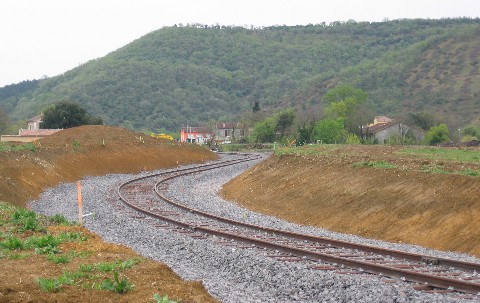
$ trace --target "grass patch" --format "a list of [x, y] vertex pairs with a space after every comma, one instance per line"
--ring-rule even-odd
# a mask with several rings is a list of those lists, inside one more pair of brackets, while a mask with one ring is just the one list
[[355, 168], [362, 167], [369, 167], [387, 169], [391, 169], [396, 168], [398, 167], [394, 164], [386, 161], [381, 160], [383, 161], [367, 161], [357, 162], [353, 164], [353, 167], [357, 167]]
[[55, 223], [53, 224], [68, 226], [73, 225], [75, 224], [70, 223], [63, 215], [57, 214], [49, 218], [50, 222]]
[[421, 156], [431, 159], [453, 161], [457, 162], [480, 163], [480, 151], [478, 150], [452, 148], [450, 148], [424, 147], [426, 148], [410, 148], [404, 149], [400, 151], [402, 153]]
[[18, 144], [12, 144], [0, 143], [0, 152], [15, 151], [22, 151], [26, 150], [34, 152], [36, 151], [37, 147], [36, 145], [32, 143]]
[[307, 145], [295, 147], [287, 148], [278, 148], [274, 150], [274, 154], [278, 156], [289, 155], [312, 155], [316, 156], [320, 155], [322, 156], [331, 154], [331, 152], [339, 148], [341, 145], [331, 144], [324, 144], [320, 145]]

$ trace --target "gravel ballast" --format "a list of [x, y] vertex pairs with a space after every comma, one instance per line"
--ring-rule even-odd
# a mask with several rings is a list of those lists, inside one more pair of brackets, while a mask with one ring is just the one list
[[[129, 246], [142, 255], [167, 264], [184, 279], [193, 280], [201, 280], [206, 288], [214, 297], [223, 302], [473, 302], [456, 297], [415, 291], [408, 283], [386, 283], [384, 278], [372, 275], [354, 275], [336, 274], [330, 271], [314, 270], [307, 262], [285, 262], [265, 256], [266, 252], [255, 248], [247, 249], [219, 244], [216, 238], [198, 239], [167, 229], [153, 227], [155, 221], [149, 218], [145, 219], [134, 218], [134, 211], [117, 211], [114, 207], [121, 205], [116, 190], [120, 183], [135, 177], [135, 175], [116, 174], [99, 177], [88, 177], [82, 180], [83, 208], [84, 214], [92, 214], [84, 218], [85, 227], [101, 236], [104, 240]], [[385, 247], [401, 250], [480, 263], [480, 261], [468, 255], [435, 251], [413, 245], [395, 244], [365, 239], [355, 236], [336, 233], [321, 229], [296, 225], [271, 217], [251, 212], [221, 198], [217, 194], [222, 185], [267, 156], [263, 155], [262, 159], [176, 179], [170, 182], [168, 195], [178, 201], [196, 208], [234, 219], [276, 228]], [[71, 221], [78, 221], [77, 204], [77, 188], [75, 183], [66, 183], [45, 191], [40, 198], [30, 204], [33, 210], [49, 216], [61, 214]], [[221, 155], [222, 160], [234, 157], [236, 155]]]

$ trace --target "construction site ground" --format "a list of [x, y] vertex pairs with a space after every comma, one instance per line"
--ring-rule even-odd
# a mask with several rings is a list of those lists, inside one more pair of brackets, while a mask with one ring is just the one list
[[[438, 249], [458, 251], [480, 256], [480, 177], [463, 175], [454, 172], [480, 172], [480, 159], [468, 162], [430, 158], [402, 152], [405, 147], [365, 146], [314, 146], [306, 153], [275, 155], [225, 185], [221, 195], [250, 209], [304, 225], [311, 225], [388, 241], [417, 244]], [[0, 153], [0, 200], [18, 206], [26, 206], [45, 189], [66, 182], [73, 182], [84, 177], [114, 173], [134, 173], [215, 159], [216, 155], [205, 148], [156, 139], [119, 128], [104, 126], [85, 126], [62, 131], [38, 141], [32, 151], [12, 151]], [[184, 282], [164, 265], [147, 260], [136, 265], [128, 276], [136, 286], [133, 291], [123, 295], [112, 296], [111, 292], [86, 289], [81, 287], [68, 287], [58, 293], [42, 292], [35, 280], [38, 276], [55, 276], [61, 272], [59, 265], [49, 263], [34, 254], [30, 257], [17, 259], [0, 258], [0, 266], [3, 272], [0, 281], [0, 302], [82, 302], [91, 295], [96, 301], [113, 302], [152, 302], [153, 293], [167, 294], [184, 302], [215, 302], [202, 287], [200, 282]], [[126, 247], [105, 243], [98, 237], [79, 227], [68, 227], [81, 229], [88, 236], [88, 247], [95, 250], [95, 262], [136, 257], [135, 253]], [[376, 167], [373, 163], [393, 164], [396, 168]], [[480, 153], [478, 146], [471, 149]]]

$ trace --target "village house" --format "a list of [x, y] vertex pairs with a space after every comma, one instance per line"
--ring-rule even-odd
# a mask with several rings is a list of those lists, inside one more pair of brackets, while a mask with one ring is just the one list
[[203, 144], [207, 144], [211, 141], [213, 136], [212, 134], [212, 130], [208, 128], [204, 127], [192, 127], [186, 126], [188, 127], [182, 127], [180, 131], [180, 142], [188, 143]]
[[62, 129], [40, 129], [40, 125], [42, 122], [43, 115], [41, 114], [31, 118], [27, 120], [27, 129], [22, 129], [24, 128], [19, 129], [19, 135], [2, 135], [0, 142], [32, 142], [42, 138], [48, 136], [61, 130]]
[[234, 141], [245, 137], [245, 131], [243, 128], [242, 124], [238, 122], [237, 123], [227, 122], [225, 123], [219, 123], [215, 125], [213, 130], [214, 138], [215, 143], [219, 144], [230, 143]]
[[230, 143], [237, 140], [241, 139], [245, 137], [245, 131], [242, 126], [239, 122], [235, 123], [231, 122], [226, 122], [224, 123], [219, 123], [215, 125], [211, 128], [205, 127], [182, 127], [180, 131], [180, 142], [194, 143], [199, 144], [206, 144], [210, 142], [217, 144], [223, 144]]
[[394, 120], [384, 116], [376, 116], [373, 123], [362, 127], [362, 138], [365, 140], [369, 140], [375, 144], [385, 144], [390, 143], [401, 144], [407, 141], [411, 141], [413, 143], [419, 143], [425, 138], [425, 132], [422, 130], [412, 126], [408, 126], [403, 123]]

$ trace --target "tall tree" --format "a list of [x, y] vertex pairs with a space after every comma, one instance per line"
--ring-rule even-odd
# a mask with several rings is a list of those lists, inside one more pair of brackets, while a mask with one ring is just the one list
[[0, 106], [0, 134], [5, 134], [6, 132], [6, 130], [10, 124], [10, 120], [8, 116], [4, 110]]
[[92, 117], [87, 114], [86, 110], [76, 103], [68, 101], [62, 101], [58, 103], [53, 105], [52, 105], [45, 110], [43, 114], [43, 121], [41, 127], [45, 129], [68, 128], [89, 124], [102, 124], [103, 122], [101, 118], [96, 117]]

